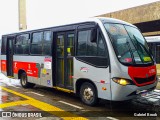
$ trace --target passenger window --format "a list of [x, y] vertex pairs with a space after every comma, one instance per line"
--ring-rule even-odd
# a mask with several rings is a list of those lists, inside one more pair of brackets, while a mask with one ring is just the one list
[[38, 33], [33, 33], [32, 38], [31, 52], [33, 54], [42, 54], [42, 44], [43, 36], [43, 32], [36, 32]]
[[97, 41], [96, 39], [95, 42], [91, 42], [91, 30], [82, 30], [78, 32], [78, 44], [77, 57], [78, 59], [87, 63], [94, 66], [103, 67], [107, 67], [108, 65], [108, 59], [106, 47], [105, 42], [102, 35], [99, 30], [98, 28], [97, 33], [98, 33], [97, 37]]
[[78, 36], [78, 54], [76, 55], [81, 56], [104, 56], [106, 55], [105, 46], [104, 42], [103, 41], [102, 36], [99, 31], [98, 38], [97, 42], [90, 42], [91, 30], [87, 30], [85, 31], [79, 31]]
[[76, 55], [81, 56], [96, 56], [97, 54], [97, 44], [95, 43], [90, 42], [91, 30], [86, 30], [82, 31], [79, 31], [78, 34], [78, 54]]
[[105, 45], [102, 38], [102, 36], [99, 32], [98, 39], [98, 51], [97, 56], [106, 56]]
[[37, 33], [33, 33], [32, 43], [39, 44], [42, 42], [43, 38], [43, 32], [39, 32]]
[[50, 55], [51, 53], [51, 31], [45, 31], [44, 34], [43, 49], [43, 55]]
[[87, 45], [88, 37], [91, 31], [92, 30], [88, 30], [86, 31], [79, 31], [78, 34], [78, 51], [77, 55], [80, 56], [85, 56], [86, 54], [87, 49]]
[[5, 55], [6, 53], [6, 51], [7, 39], [6, 37], [2, 37], [2, 43], [1, 50], [1, 54]]
[[16, 37], [15, 46], [15, 54], [29, 54], [29, 41], [30, 43], [29, 38], [29, 34], [22, 34], [24, 35], [19, 35]]
[[90, 34], [87, 42], [87, 54], [85, 55], [90, 56], [97, 56], [97, 43], [93, 42], [90, 42]]
[[44, 34], [44, 42], [49, 42], [50, 44], [51, 40], [51, 31], [45, 31]]

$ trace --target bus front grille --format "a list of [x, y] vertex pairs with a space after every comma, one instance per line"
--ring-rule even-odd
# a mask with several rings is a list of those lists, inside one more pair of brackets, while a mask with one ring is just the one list
[[136, 78], [135, 76], [134, 80], [139, 84], [141, 84], [151, 82], [155, 80], [156, 75], [152, 75], [152, 76], [145, 78]]

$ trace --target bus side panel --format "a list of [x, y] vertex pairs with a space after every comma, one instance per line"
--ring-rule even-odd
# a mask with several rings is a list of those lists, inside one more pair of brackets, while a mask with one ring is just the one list
[[80, 61], [75, 58], [74, 59], [74, 84], [76, 84], [77, 80], [82, 79], [90, 80], [96, 87], [98, 95], [98, 98], [107, 99], [107, 100], [111, 100], [110, 78], [109, 67], [105, 68], [101, 68], [95, 67]]
[[49, 57], [44, 57], [44, 59], [41, 65], [40, 77], [41, 79], [41, 85], [49, 87], [53, 87], [52, 72], [52, 57], [48, 56]]
[[[2, 40], [0, 38], [0, 56], [1, 54], [1, 46]], [[1, 71], [1, 55], [0, 57], [0, 73]]]
[[[28, 82], [34, 83], [40, 85], [51, 87], [52, 86], [52, 82], [51, 77], [52, 79], [51, 74], [52, 72], [51, 67], [51, 62], [50, 64], [49, 62], [50, 66], [48, 66], [47, 66], [48, 68], [46, 68], [46, 63], [48, 65], [45, 61], [46, 57], [42, 56], [14, 56], [14, 73], [16, 76], [14, 77], [18, 78], [18, 72], [21, 70], [25, 71], [27, 75], [28, 79]], [[50, 69], [48, 69], [49, 67], [50, 67]]]
[[41, 85], [40, 84], [39, 74], [40, 72], [40, 65], [39, 60], [37, 56], [36, 57], [34, 56], [22, 56], [14, 55], [13, 59], [14, 61], [14, 65], [13, 63], [14, 67], [14, 73], [17, 77], [18, 79], [18, 73], [20, 70], [24, 70], [22, 71], [26, 72], [28, 78], [28, 82], [34, 83], [37, 84]]
[[6, 49], [7, 45], [7, 37], [6, 36], [2, 36], [2, 38], [1, 43], [2, 41], [1, 46], [1, 72], [5, 75], [7, 76], [7, 64], [6, 57], [6, 53], [7, 49], [6, 51], [7, 47]]
[[1, 55], [1, 72], [5, 75], [7, 76], [6, 67], [7, 67], [6, 64], [6, 55]]

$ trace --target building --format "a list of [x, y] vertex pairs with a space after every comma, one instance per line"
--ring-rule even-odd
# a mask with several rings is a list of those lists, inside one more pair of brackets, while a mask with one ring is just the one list
[[144, 36], [155, 36], [160, 35], [160, 1], [156, 2], [153, 3], [147, 4], [140, 6], [131, 8], [118, 11], [110, 13], [99, 15], [101, 17], [110, 17], [120, 19], [131, 23], [135, 25], [140, 29]]

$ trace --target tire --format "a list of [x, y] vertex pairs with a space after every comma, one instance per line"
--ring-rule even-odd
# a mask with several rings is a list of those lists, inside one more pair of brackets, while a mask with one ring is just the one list
[[25, 88], [32, 88], [36, 85], [35, 84], [31, 83], [28, 82], [27, 76], [25, 72], [23, 72], [20, 76], [20, 82], [22, 87]]
[[95, 88], [91, 83], [86, 82], [82, 84], [80, 90], [80, 95], [81, 101], [87, 105], [92, 106], [96, 105], [98, 101], [97, 94], [97, 92]]

